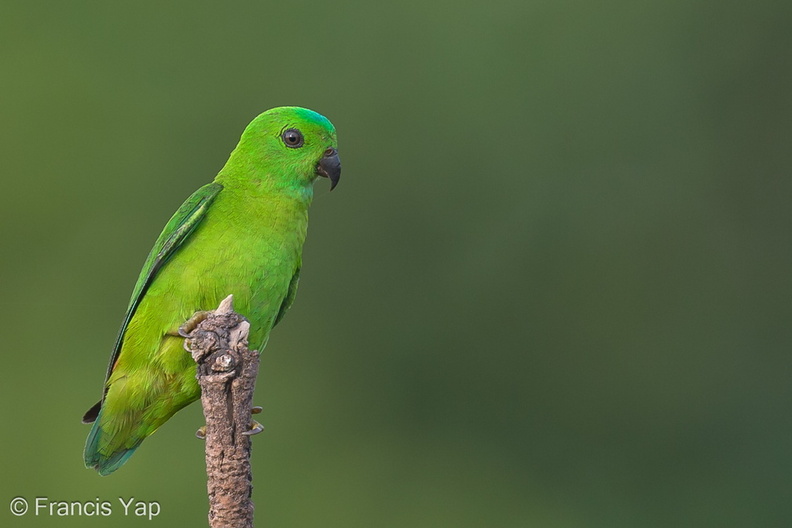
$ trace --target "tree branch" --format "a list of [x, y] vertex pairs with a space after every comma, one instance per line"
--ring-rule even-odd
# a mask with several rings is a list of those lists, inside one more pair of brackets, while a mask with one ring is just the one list
[[251, 429], [252, 398], [259, 362], [259, 352], [247, 350], [247, 341], [250, 325], [243, 317], [233, 311], [233, 296], [229, 295], [215, 311], [199, 313], [182, 326], [180, 333], [186, 337], [184, 345], [197, 363], [197, 378], [201, 387], [201, 400], [206, 421], [205, 445], [207, 476], [207, 485], [210, 508], [208, 517], [210, 528], [253, 528], [252, 475], [250, 463], [251, 435], [261, 429]]

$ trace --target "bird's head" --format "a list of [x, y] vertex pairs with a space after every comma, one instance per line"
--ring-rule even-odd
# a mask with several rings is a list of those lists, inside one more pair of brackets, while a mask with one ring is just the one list
[[299, 107], [277, 107], [260, 114], [246, 128], [224, 171], [231, 169], [236, 173], [245, 173], [260, 178], [276, 188], [289, 188], [310, 186], [318, 176], [327, 177], [331, 183], [331, 190], [339, 183], [341, 166], [337, 150], [337, 139], [334, 126], [327, 118], [311, 110]]

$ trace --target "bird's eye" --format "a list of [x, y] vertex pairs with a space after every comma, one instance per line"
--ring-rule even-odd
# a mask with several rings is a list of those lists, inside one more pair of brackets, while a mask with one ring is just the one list
[[299, 130], [295, 129], [286, 129], [282, 134], [282, 138], [286, 146], [292, 148], [298, 148], [302, 146], [304, 142], [303, 135]]

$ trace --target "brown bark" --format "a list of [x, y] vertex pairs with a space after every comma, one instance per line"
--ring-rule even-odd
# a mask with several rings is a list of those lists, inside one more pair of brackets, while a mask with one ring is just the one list
[[252, 400], [260, 354], [247, 348], [249, 324], [243, 317], [233, 311], [232, 299], [229, 295], [216, 310], [205, 314], [205, 318], [196, 325], [193, 318], [181, 329], [186, 335], [185, 346], [197, 364], [197, 378], [201, 387], [201, 401], [206, 420], [205, 447], [208, 480], [207, 485], [210, 508], [208, 518], [210, 528], [253, 528], [252, 475], [250, 461], [250, 432]]

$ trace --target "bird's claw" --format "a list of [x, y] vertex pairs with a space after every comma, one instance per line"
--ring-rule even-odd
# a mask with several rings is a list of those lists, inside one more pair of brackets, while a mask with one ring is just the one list
[[[242, 434], [245, 435], [250, 436], [261, 433], [264, 429], [264, 426], [255, 420], [251, 420], [250, 429]], [[263, 409], [261, 406], [253, 406], [251, 409], [251, 415], [260, 414]]]
[[[251, 420], [250, 429], [242, 433], [243, 435], [250, 436], [255, 435], [260, 433], [264, 431], [264, 426], [255, 420]], [[206, 439], [206, 427], [205, 425], [196, 430], [195, 436], [200, 439]], [[262, 407], [258, 406], [253, 406], [251, 409], [251, 415], [259, 414], [263, 411]]]
[[242, 433], [242, 435], [250, 436], [255, 435], [260, 433], [264, 430], [264, 426], [255, 420], [251, 420], [250, 429]]
[[208, 311], [198, 311], [192, 316], [184, 323], [178, 328], [178, 334], [182, 337], [187, 338], [192, 331], [212, 312]]

